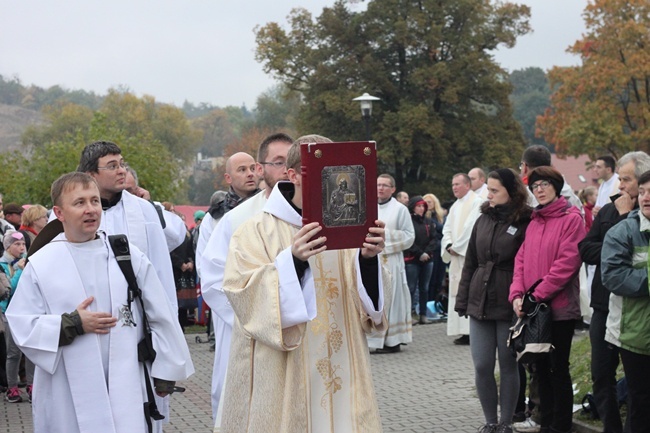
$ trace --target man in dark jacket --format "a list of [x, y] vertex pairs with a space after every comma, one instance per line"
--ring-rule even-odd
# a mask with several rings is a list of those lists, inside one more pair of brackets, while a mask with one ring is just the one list
[[605, 335], [610, 293], [603, 285], [601, 277], [601, 254], [603, 241], [608, 230], [627, 217], [631, 210], [638, 208], [638, 179], [645, 171], [650, 170], [650, 157], [644, 151], [626, 153], [618, 162], [619, 188], [621, 193], [611, 197], [611, 203], [606, 204], [598, 213], [589, 232], [579, 246], [581, 257], [586, 264], [597, 265], [591, 289], [591, 305], [593, 312], [590, 327], [590, 336], [592, 352], [591, 370], [594, 396], [599, 414], [603, 423], [605, 432], [621, 433], [623, 429], [616, 394], [616, 371], [619, 361], [619, 349], [605, 341]]

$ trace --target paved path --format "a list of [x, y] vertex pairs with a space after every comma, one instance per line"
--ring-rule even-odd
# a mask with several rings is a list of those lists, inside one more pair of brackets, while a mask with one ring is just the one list
[[[403, 348], [401, 354], [371, 355], [373, 375], [384, 428], [384, 432], [413, 433], [475, 432], [481, 423], [482, 417], [479, 403], [475, 395], [473, 380], [473, 370], [468, 346], [455, 346], [445, 332], [446, 324], [434, 324], [414, 326], [414, 342]], [[195, 343], [195, 335], [186, 335], [197, 372], [187, 381], [182, 384], [188, 390], [183, 394], [173, 396], [171, 422], [164, 429], [165, 433], [211, 433], [210, 398], [209, 394], [213, 355], [208, 349], [208, 345]], [[0, 404], [0, 433], [12, 433], [33, 432], [30, 403], [8, 404], [4, 400]]]

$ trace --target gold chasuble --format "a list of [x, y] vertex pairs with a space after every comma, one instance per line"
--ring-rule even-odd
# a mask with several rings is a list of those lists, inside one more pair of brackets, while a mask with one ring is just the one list
[[[292, 259], [282, 261], [290, 252], [293, 237], [299, 228], [300, 218], [275, 188], [264, 211], [245, 223], [233, 236], [225, 269], [224, 289], [236, 314], [234, 326], [221, 432], [234, 433], [376, 433], [382, 431], [373, 385], [365, 333], [384, 329], [386, 325], [385, 313], [379, 312], [379, 319], [373, 320], [366, 311], [358, 289], [358, 249], [327, 251], [309, 259], [309, 268], [302, 281], [298, 283]], [[304, 304], [315, 305], [316, 314], [312, 320], [285, 327], [281, 315], [281, 295], [288, 274], [292, 274], [298, 285], [298, 295], [305, 297]], [[307, 279], [313, 282], [313, 292], [307, 289]]]

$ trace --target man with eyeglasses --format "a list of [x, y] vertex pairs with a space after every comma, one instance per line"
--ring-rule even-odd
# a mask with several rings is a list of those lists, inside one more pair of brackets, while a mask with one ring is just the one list
[[224, 215], [215, 228], [204, 250], [201, 261], [197, 258], [197, 269], [201, 269], [200, 276], [202, 283], [202, 293], [206, 302], [211, 308], [215, 334], [215, 357], [213, 371], [211, 392], [213, 417], [216, 427], [220, 426], [220, 421], [217, 416], [220, 401], [221, 401], [230, 351], [230, 345], [234, 315], [232, 308], [223, 291], [222, 286], [226, 259], [230, 245], [231, 238], [236, 229], [247, 220], [261, 212], [271, 192], [278, 181], [288, 180], [286, 163], [287, 153], [293, 142], [291, 137], [283, 133], [277, 133], [266, 137], [259, 146], [257, 157], [265, 187], [262, 191]]
[[[132, 243], [145, 254], [152, 264], [164, 288], [173, 311], [178, 311], [175, 285], [169, 252], [159, 215], [150, 202], [126, 192], [126, 177], [128, 165], [122, 156], [120, 148], [115, 143], [107, 141], [97, 141], [87, 145], [82, 151], [77, 171], [86, 173], [94, 178], [99, 188], [101, 203], [103, 210], [99, 229], [110, 235], [117, 234], [125, 234]], [[167, 424], [169, 418], [169, 399], [156, 396], [156, 403]], [[52, 212], [51, 219], [55, 216]]]

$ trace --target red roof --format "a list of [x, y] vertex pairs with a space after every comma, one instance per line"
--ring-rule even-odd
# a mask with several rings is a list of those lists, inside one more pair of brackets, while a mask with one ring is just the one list
[[594, 173], [592, 169], [592, 163], [588, 155], [582, 155], [578, 157], [573, 157], [559, 158], [556, 154], [552, 154], [552, 158], [551, 162], [553, 167], [563, 174], [568, 183], [574, 191], [579, 191], [590, 185], [597, 186], [599, 185], [597, 181], [594, 177]]

